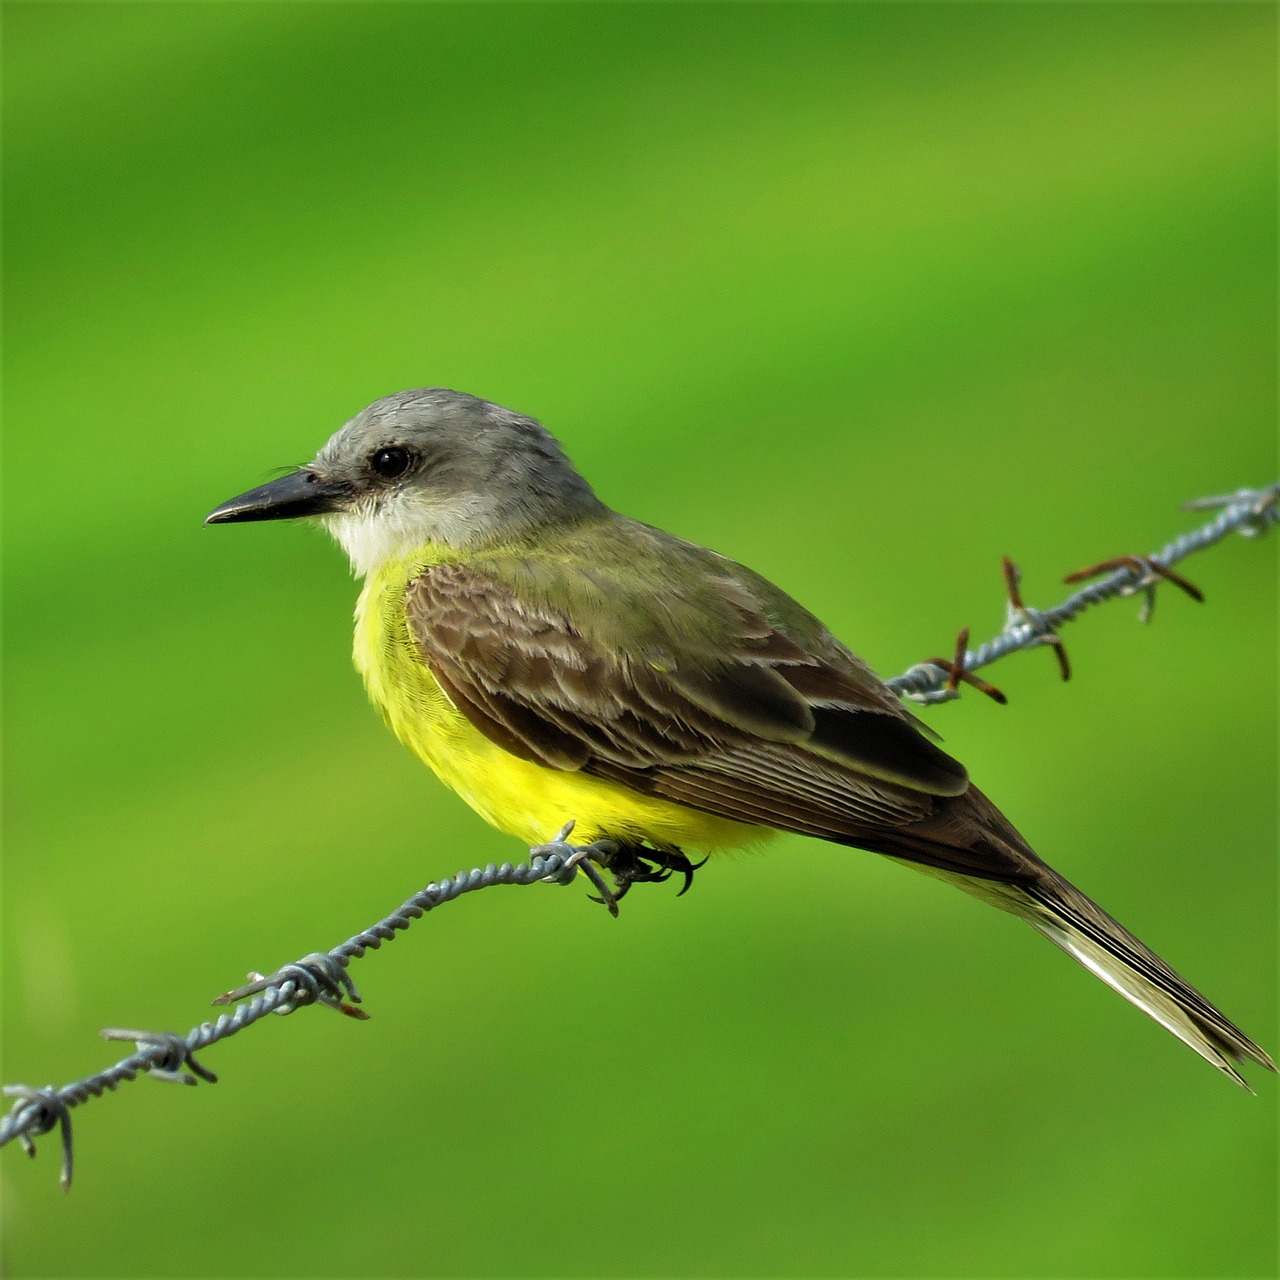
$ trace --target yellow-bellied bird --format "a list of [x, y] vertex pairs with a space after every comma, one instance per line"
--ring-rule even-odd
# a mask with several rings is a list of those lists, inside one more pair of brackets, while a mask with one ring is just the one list
[[356, 610], [354, 658], [371, 697], [397, 736], [492, 825], [530, 845], [546, 840], [570, 818], [588, 842], [600, 841], [621, 891], [632, 881], [692, 871], [686, 853], [754, 844], [781, 830], [881, 853], [926, 871], [1027, 922], [1228, 1075], [1244, 1084], [1233, 1063], [1275, 1067], [1267, 1055], [1154, 953], [1042, 861], [955, 761], [934, 744], [870, 668], [786, 593], [743, 565], [608, 509], [538, 421], [471, 396], [438, 388], [389, 395], [366, 408], [334, 435], [309, 465], [219, 506], [207, 519], [213, 523], [313, 516], [333, 534], [365, 581]]

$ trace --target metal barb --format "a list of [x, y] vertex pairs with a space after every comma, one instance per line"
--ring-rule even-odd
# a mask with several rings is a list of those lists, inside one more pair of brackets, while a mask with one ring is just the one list
[[607, 907], [611, 916], [617, 918], [619, 914], [618, 900], [622, 895], [608, 885], [596, 863], [607, 864], [608, 858], [618, 849], [614, 841], [602, 840], [583, 846], [575, 846], [566, 842], [576, 822], [569, 821], [549, 844], [532, 847], [531, 857], [556, 858], [559, 862], [558, 870], [543, 878], [548, 882], [564, 885], [572, 885], [580, 872], [587, 877], [600, 895], [596, 900]]
[[1254, 537], [1264, 532], [1271, 524], [1280, 523], [1280, 483], [1264, 489], [1257, 490], [1242, 489], [1231, 495], [1219, 495], [1192, 500], [1183, 504], [1185, 510], [1205, 510], [1247, 507], [1250, 518], [1236, 530], [1245, 536]]
[[218, 1005], [233, 1004], [254, 994], [291, 984], [291, 990], [287, 1000], [273, 1011], [280, 1015], [287, 1015], [308, 1004], [319, 1003], [358, 1020], [368, 1020], [369, 1014], [356, 1006], [362, 1000], [342, 960], [332, 954], [315, 952], [285, 965], [269, 975], [250, 972], [250, 982], [216, 997], [211, 1003]]
[[25, 1151], [32, 1159], [36, 1154], [35, 1137], [45, 1134], [57, 1126], [60, 1132], [62, 1147], [62, 1158], [60, 1170], [60, 1187], [65, 1192], [69, 1191], [73, 1175], [73, 1143], [70, 1109], [58, 1090], [51, 1085], [39, 1090], [22, 1084], [2, 1087], [3, 1095], [17, 1099], [9, 1115]]
[[192, 1047], [185, 1038], [175, 1033], [111, 1028], [100, 1031], [102, 1038], [114, 1041], [133, 1041], [141, 1051], [153, 1046], [159, 1046], [166, 1052], [148, 1067], [149, 1075], [158, 1080], [195, 1086], [199, 1079], [216, 1084], [217, 1076], [197, 1061]]
[[1110, 559], [1073, 572], [1063, 578], [1065, 584], [1076, 584], [1102, 575], [1119, 571], [1128, 571], [1132, 580], [1120, 588], [1119, 595], [1128, 596], [1142, 590], [1144, 601], [1139, 617], [1141, 622], [1148, 623], [1153, 615], [1156, 599], [1156, 588], [1161, 580], [1172, 583], [1197, 602], [1204, 603], [1204, 593], [1188, 580], [1174, 572], [1156, 558], [1130, 555]]
[[1001, 705], [1007, 704], [1007, 697], [995, 686], [972, 674], [972, 667], [977, 665], [968, 651], [970, 629], [964, 626], [957, 635], [953, 659], [938, 657], [929, 658], [912, 670], [931, 668], [945, 673], [947, 678], [934, 701], [949, 700], [959, 696], [959, 684], [963, 682], [972, 686]]
[[1026, 605], [1021, 594], [1021, 571], [1008, 555], [1002, 558], [1002, 572], [1008, 598], [1006, 621], [1002, 634], [1017, 636], [1027, 634], [1026, 648], [1045, 644], [1053, 649], [1062, 681], [1069, 681], [1071, 677], [1071, 666], [1064, 642], [1047, 622], [1043, 613]]

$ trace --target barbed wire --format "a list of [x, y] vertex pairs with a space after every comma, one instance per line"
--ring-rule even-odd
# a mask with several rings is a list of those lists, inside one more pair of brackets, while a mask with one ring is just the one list
[[[286, 1015], [308, 1004], [321, 1003], [353, 1018], [366, 1019], [348, 964], [392, 940], [419, 917], [467, 893], [499, 885], [570, 884], [585, 873], [615, 915], [619, 893], [610, 889], [595, 863], [606, 860], [613, 847], [608, 841], [577, 847], [567, 843], [574, 824], [570, 821], [549, 844], [531, 848], [529, 861], [475, 868], [427, 885], [384, 919], [325, 953], [312, 953], [268, 975], [250, 974], [250, 983], [218, 996], [214, 1004], [235, 1004], [234, 1011], [197, 1025], [185, 1035], [113, 1027], [100, 1032], [105, 1039], [135, 1042], [136, 1051], [107, 1068], [62, 1087], [3, 1086], [3, 1095], [15, 1099], [11, 1111], [0, 1120], [0, 1147], [17, 1140], [34, 1156], [35, 1139], [58, 1128], [62, 1149], [60, 1184], [68, 1190], [73, 1172], [71, 1110], [144, 1074], [163, 1081], [191, 1086], [218, 1079], [194, 1055], [273, 1014]], [[1143, 593], [1142, 620], [1150, 619], [1158, 585], [1169, 583], [1200, 600], [1199, 590], [1171, 569], [1173, 564], [1238, 532], [1252, 538], [1280, 521], [1280, 484], [1186, 503], [1187, 510], [1217, 510], [1215, 518], [1147, 556], [1122, 556], [1066, 576], [1067, 583], [1097, 578], [1051, 609], [1038, 610], [1023, 603], [1018, 569], [1007, 558], [1002, 562], [1008, 599], [1006, 622], [1000, 633], [974, 650], [968, 649], [969, 629], [959, 632], [953, 658], [930, 658], [885, 683], [901, 696], [926, 704], [958, 697], [960, 683], [969, 683], [1002, 703], [1005, 696], [972, 673], [1016, 652], [1046, 645], [1054, 648], [1063, 680], [1070, 677], [1070, 667], [1058, 629], [1090, 607], [1117, 598]]]
[[1175, 585], [1198, 601], [1204, 599], [1198, 589], [1170, 569], [1175, 563], [1236, 533], [1254, 538], [1279, 521], [1280, 483], [1261, 490], [1242, 489], [1234, 494], [1199, 499], [1183, 504], [1186, 510], [1218, 510], [1217, 518], [1180, 536], [1149, 556], [1122, 556], [1067, 575], [1063, 582], [1072, 583], [1105, 574], [1052, 608], [1041, 611], [1025, 605], [1020, 594], [1020, 572], [1007, 557], [1003, 563], [1008, 598], [1006, 624], [999, 634], [973, 651], [967, 650], [968, 629], [960, 632], [955, 659], [930, 659], [885, 682], [899, 695], [928, 705], [958, 697], [958, 682], [969, 682], [1003, 702], [1003, 697], [980, 681], [965, 681], [966, 676], [1013, 653], [1046, 644], [1056, 649], [1063, 679], [1069, 678], [1070, 667], [1057, 629], [1089, 608], [1114, 598], [1144, 593], [1141, 621], [1149, 621], [1153, 614], [1156, 589], [1163, 581]]

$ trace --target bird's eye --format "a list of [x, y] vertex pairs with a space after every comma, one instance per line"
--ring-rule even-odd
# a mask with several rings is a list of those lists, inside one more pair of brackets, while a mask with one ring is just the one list
[[413, 458], [409, 450], [398, 446], [390, 446], [376, 451], [370, 458], [370, 466], [375, 473], [384, 479], [394, 479], [404, 475], [410, 468]]

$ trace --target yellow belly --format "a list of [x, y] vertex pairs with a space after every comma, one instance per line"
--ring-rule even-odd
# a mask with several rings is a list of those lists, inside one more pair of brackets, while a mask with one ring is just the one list
[[370, 696], [397, 737], [490, 824], [530, 845], [547, 841], [570, 819], [575, 820], [574, 842], [585, 843], [606, 836], [699, 851], [758, 843], [774, 832], [766, 828], [745, 825], [640, 794], [625, 787], [576, 772], [556, 771], [511, 755], [484, 736], [454, 706], [415, 651], [404, 619], [403, 594], [408, 581], [437, 557], [425, 553], [406, 561], [383, 566], [367, 579], [356, 608], [354, 660]]

